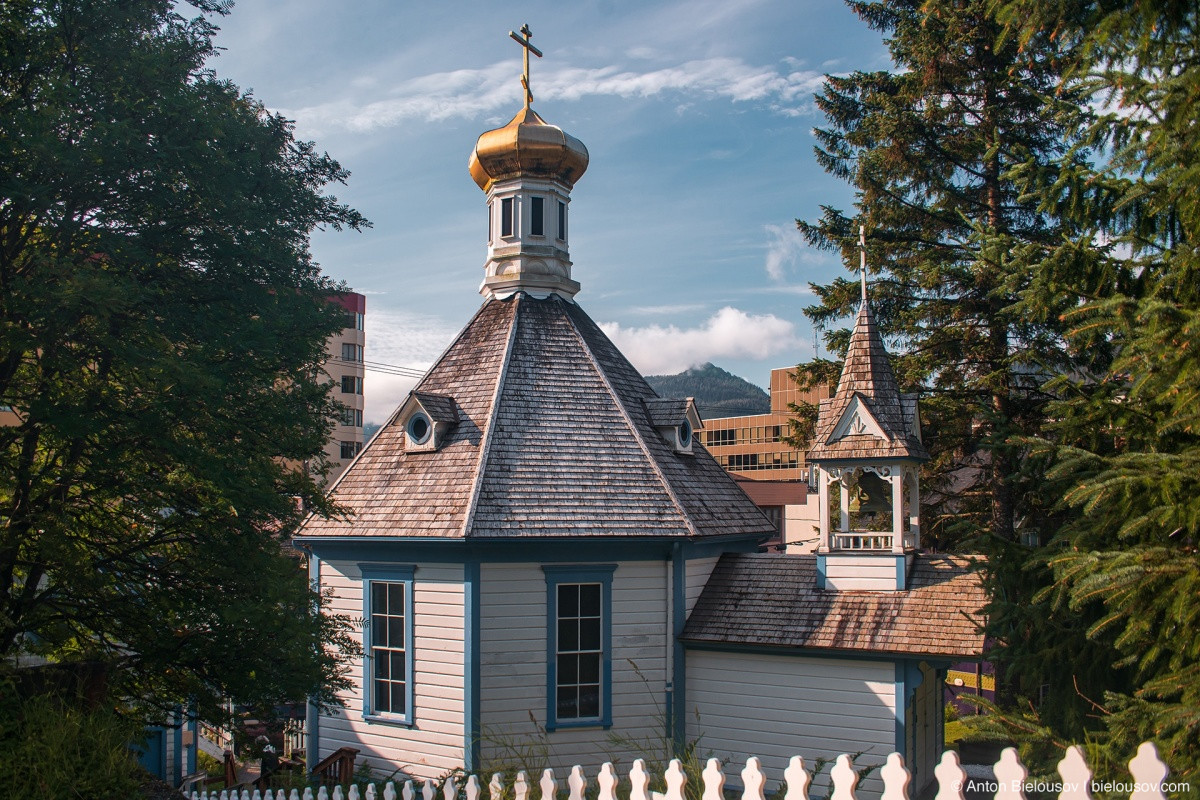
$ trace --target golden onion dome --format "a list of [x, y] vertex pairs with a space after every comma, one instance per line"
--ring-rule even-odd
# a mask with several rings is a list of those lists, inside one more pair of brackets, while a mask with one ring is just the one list
[[589, 154], [582, 142], [566, 133], [561, 128], [547, 123], [527, 105], [506, 126], [484, 132], [479, 138], [469, 160], [469, 170], [474, 181], [486, 192], [498, 181], [522, 177], [556, 180], [570, 188], [585, 173], [589, 160]]

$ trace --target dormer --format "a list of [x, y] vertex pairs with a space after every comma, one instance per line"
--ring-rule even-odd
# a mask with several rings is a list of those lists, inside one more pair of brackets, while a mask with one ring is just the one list
[[864, 397], [858, 393], [854, 393], [843, 410], [831, 433], [830, 433], [824, 444], [830, 444], [850, 436], [868, 436], [885, 441], [891, 438], [884, 430], [882, 426], [870, 409]]
[[405, 452], [432, 452], [439, 449], [449, 431], [459, 422], [459, 414], [457, 405], [452, 397], [422, 392], [413, 392], [401, 407], [396, 417], [405, 430]]
[[684, 399], [648, 398], [643, 400], [649, 421], [677, 454], [692, 454], [696, 431], [701, 430], [703, 425], [692, 396]]

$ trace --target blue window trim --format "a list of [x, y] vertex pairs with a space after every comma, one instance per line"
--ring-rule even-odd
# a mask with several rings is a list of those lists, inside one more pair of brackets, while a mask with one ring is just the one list
[[[612, 655], [611, 632], [612, 583], [617, 564], [586, 564], [588, 565], [554, 566], [543, 565], [547, 589], [546, 634], [547, 651], [546, 658], [546, 730], [602, 727], [607, 730], [612, 724]], [[560, 722], [557, 718], [557, 586], [562, 583], [601, 583], [601, 610], [602, 614], [601, 635], [602, 658], [601, 669], [601, 705], [599, 718], [565, 720]]]
[[[414, 625], [413, 588], [415, 565], [369, 563], [359, 565], [362, 574], [364, 619], [363, 638], [363, 718], [371, 723], [381, 723], [408, 727], [414, 725]], [[406, 713], [402, 715], [388, 712], [373, 712], [372, 705], [374, 688], [373, 684], [371, 646], [371, 582], [403, 583], [405, 590], [405, 703]]]

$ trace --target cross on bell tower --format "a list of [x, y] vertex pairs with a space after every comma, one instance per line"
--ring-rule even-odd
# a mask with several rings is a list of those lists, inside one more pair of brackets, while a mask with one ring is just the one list
[[531, 52], [539, 58], [543, 57], [543, 53], [531, 43], [532, 32], [527, 23], [520, 28], [521, 37], [515, 32], [509, 31], [510, 37], [523, 47], [523, 73], [521, 81], [525, 94], [525, 109], [530, 108], [533, 98], [530, 86], [530, 63], [529, 56]]

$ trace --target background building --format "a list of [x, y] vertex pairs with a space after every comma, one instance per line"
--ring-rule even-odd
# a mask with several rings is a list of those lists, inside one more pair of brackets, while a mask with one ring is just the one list
[[346, 312], [346, 321], [343, 329], [328, 340], [325, 373], [334, 382], [333, 395], [345, 407], [325, 449], [331, 468], [326, 481], [333, 483], [363, 447], [365, 312], [365, 296], [354, 292], [341, 292], [329, 298]]
[[705, 419], [701, 440], [720, 465], [728, 471], [756, 504], [776, 523], [780, 537], [769, 546], [800, 553], [816, 551], [817, 510], [815, 502], [810, 502], [807, 489], [808, 469], [804, 451], [787, 444], [783, 439], [789, 432], [790, 404], [805, 402], [815, 405], [829, 396], [828, 386], [800, 391], [792, 376], [792, 367], [772, 369], [770, 380], [770, 412], [763, 414]]

